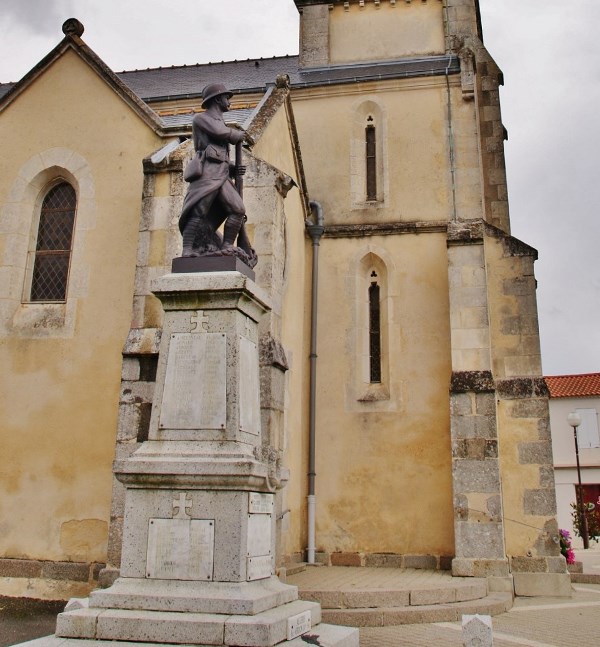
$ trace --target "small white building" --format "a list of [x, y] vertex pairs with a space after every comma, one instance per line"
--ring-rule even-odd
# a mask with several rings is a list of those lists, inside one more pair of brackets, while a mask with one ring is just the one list
[[576, 485], [578, 481], [576, 463], [575, 444], [573, 430], [566, 419], [570, 412], [577, 412], [581, 418], [581, 424], [578, 428], [578, 438], [581, 479], [583, 487], [584, 502], [591, 502], [595, 504], [600, 496], [600, 438], [598, 420], [598, 411], [600, 411], [600, 373], [574, 375], [546, 376], [545, 380], [550, 392], [550, 418], [557, 503], [557, 516], [559, 527], [568, 530], [575, 539], [575, 545], [581, 545], [581, 539], [574, 536], [570, 504], [576, 501]]

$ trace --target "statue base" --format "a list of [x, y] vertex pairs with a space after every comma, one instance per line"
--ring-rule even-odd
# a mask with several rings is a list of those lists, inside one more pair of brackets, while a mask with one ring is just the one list
[[255, 281], [255, 274], [253, 270], [237, 256], [233, 255], [216, 255], [214, 256], [206, 255], [197, 257], [182, 257], [174, 258], [172, 262], [172, 273], [179, 273], [237, 271]]
[[[93, 592], [88, 600], [73, 601], [57, 619], [56, 635], [35, 647], [82, 647], [108, 647], [116, 641], [123, 647], [147, 643], [155, 647], [189, 645], [221, 647], [265, 647], [316, 644], [338, 647], [359, 647], [358, 629], [322, 624], [319, 603], [299, 600], [297, 588], [279, 581], [275, 575], [276, 490], [288, 480], [287, 469], [262, 459], [258, 320], [269, 309], [268, 296], [244, 273], [231, 270], [243, 264], [238, 257], [222, 256], [174, 259], [179, 271], [154, 280], [153, 292], [161, 301], [165, 312], [149, 437], [132, 455], [115, 461], [114, 475], [126, 487], [120, 576], [110, 588]], [[217, 264], [221, 272], [208, 271]]]

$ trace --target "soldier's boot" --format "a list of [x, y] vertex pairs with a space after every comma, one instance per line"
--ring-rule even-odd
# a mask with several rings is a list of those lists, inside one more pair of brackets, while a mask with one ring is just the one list
[[232, 247], [243, 223], [245, 218], [245, 214], [230, 214], [226, 219], [223, 232], [223, 240], [222, 249], [226, 249]]
[[194, 243], [199, 230], [200, 220], [196, 218], [190, 218], [187, 223], [182, 233], [183, 244], [182, 257], [196, 257], [200, 255], [194, 248]]

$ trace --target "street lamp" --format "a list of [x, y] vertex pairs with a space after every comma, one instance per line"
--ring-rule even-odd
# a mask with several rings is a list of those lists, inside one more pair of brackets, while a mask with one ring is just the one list
[[587, 519], [584, 509], [583, 495], [581, 477], [579, 457], [578, 438], [577, 432], [578, 428], [581, 424], [581, 417], [577, 412], [568, 413], [567, 420], [569, 425], [573, 428], [575, 447], [576, 460], [578, 480], [577, 497], [577, 510], [579, 518], [579, 524], [580, 532], [582, 536], [584, 549], [589, 549], [589, 537]]

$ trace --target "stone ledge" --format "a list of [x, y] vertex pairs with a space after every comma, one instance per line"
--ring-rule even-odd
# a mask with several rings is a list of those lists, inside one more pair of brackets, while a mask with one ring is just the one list
[[58, 614], [56, 635], [65, 638], [184, 644], [237, 645], [260, 645], [271, 646], [287, 641], [288, 618], [310, 611], [312, 626], [318, 625], [322, 617], [319, 604], [297, 600], [251, 616], [230, 615], [224, 614], [114, 609], [82, 608]]
[[296, 600], [298, 596], [296, 586], [284, 584], [274, 577], [262, 580], [235, 583], [219, 582], [207, 582], [168, 580], [156, 580], [143, 578], [121, 578], [109, 589], [93, 591], [90, 596], [90, 603], [93, 608], [110, 609], [127, 609], [157, 611], [172, 611], [186, 613], [212, 613], [246, 615], [253, 615]]

